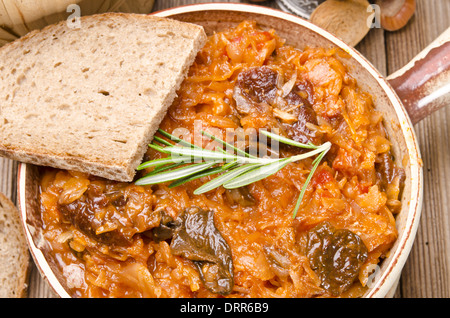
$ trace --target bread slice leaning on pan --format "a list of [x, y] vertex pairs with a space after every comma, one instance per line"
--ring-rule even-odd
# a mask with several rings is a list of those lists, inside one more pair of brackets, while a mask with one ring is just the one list
[[31, 32], [24, 37], [0, 48], [0, 155], [23, 162], [85, 172], [117, 181], [131, 181], [153, 135], [175, 97], [178, 89], [197, 53], [204, 45], [206, 38], [203, 28], [197, 25], [147, 15], [114, 13], [81, 17], [79, 29], [64, 22]]
[[28, 274], [30, 261], [30, 258], [26, 241], [25, 235], [22, 228], [20, 220], [19, 212], [15, 205], [4, 195], [0, 192], [0, 298], [17, 298], [26, 296]]

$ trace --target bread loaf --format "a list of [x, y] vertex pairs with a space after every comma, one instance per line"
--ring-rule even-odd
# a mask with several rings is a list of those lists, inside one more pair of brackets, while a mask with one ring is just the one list
[[4, 195], [0, 192], [0, 298], [16, 298], [25, 296], [30, 258], [26, 241], [20, 221], [19, 211], [11, 201]]
[[85, 172], [117, 181], [131, 181], [153, 135], [175, 97], [178, 89], [197, 53], [205, 43], [206, 36], [202, 27], [169, 19], [137, 14], [108, 13], [83, 17], [79, 28], [72, 28], [65, 22], [49, 26], [39, 31], [33, 31], [21, 39], [0, 48], [0, 155], [23, 162]]

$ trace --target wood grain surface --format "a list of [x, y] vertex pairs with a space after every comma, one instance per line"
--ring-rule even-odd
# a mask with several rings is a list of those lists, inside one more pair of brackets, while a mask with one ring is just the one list
[[[416, 239], [409, 258], [404, 268], [395, 297], [410, 298], [450, 298], [450, 109], [448, 105], [414, 126], [419, 140], [424, 166], [424, 202], [421, 219]], [[402, 67], [441, 33], [450, 26], [450, 0], [417, 0], [417, 7], [415, 15], [403, 29], [395, 32], [387, 32], [374, 27], [356, 48], [384, 75], [388, 75]], [[17, 163], [0, 157], [0, 191], [17, 203], [16, 185]], [[34, 264], [30, 274], [28, 298], [46, 298], [57, 297], [42, 278]], [[154, 11], [186, 4], [209, 2], [238, 2], [251, 3], [251, 1], [235, 1], [155, 0]], [[278, 8], [277, 3], [273, 0], [257, 3], [261, 5]]]

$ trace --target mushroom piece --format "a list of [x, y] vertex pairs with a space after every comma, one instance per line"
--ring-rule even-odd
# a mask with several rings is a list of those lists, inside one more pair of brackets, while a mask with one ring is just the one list
[[286, 252], [282, 250], [272, 246], [264, 246], [263, 249], [265, 257], [268, 262], [270, 267], [274, 274], [283, 279], [286, 279], [289, 275], [289, 269], [292, 264]]
[[285, 131], [288, 137], [298, 142], [306, 143], [311, 142], [317, 145], [320, 140], [318, 135], [307, 127], [307, 123], [317, 124], [317, 120], [316, 115], [312, 106], [312, 86], [308, 81], [300, 79], [295, 75], [282, 85], [284, 81], [283, 76], [269, 66], [252, 67], [241, 72], [238, 76], [233, 95], [238, 113], [242, 116], [249, 116], [274, 117], [277, 126], [281, 128]]
[[390, 31], [395, 31], [405, 26], [414, 14], [416, 6], [415, 0], [377, 0], [376, 3], [380, 8], [380, 23], [383, 29]]
[[159, 226], [152, 229], [143, 233], [148, 237], [149, 237], [158, 243], [167, 240], [171, 239], [181, 225], [179, 222], [173, 220], [173, 219], [164, 209], [161, 213], [161, 218]]
[[[70, 223], [81, 232], [98, 242], [109, 245], [130, 245], [135, 234], [145, 232], [156, 226], [160, 223], [161, 216], [159, 212], [153, 210], [151, 202], [146, 194], [136, 191], [129, 191], [128, 196], [126, 199], [121, 195], [119, 189], [126, 186], [124, 184], [110, 185], [103, 187], [97, 185], [92, 181], [84, 193], [75, 200], [61, 200], [58, 203], [58, 209], [64, 221]], [[136, 202], [142, 202], [138, 205]]]
[[314, 144], [321, 144], [321, 136], [308, 128], [308, 123], [315, 125], [318, 125], [317, 116], [312, 106], [312, 102], [311, 97], [313, 89], [311, 85], [308, 81], [301, 81], [296, 84], [292, 90], [285, 98], [288, 104], [291, 109], [290, 114], [296, 118], [296, 121], [291, 123], [285, 121], [282, 125], [290, 139], [306, 144], [310, 142]]
[[256, 200], [252, 195], [246, 186], [244, 186], [239, 188], [233, 189], [226, 189], [225, 194], [227, 198], [230, 202], [232, 204], [238, 204], [242, 206], [243, 207], [248, 207], [253, 206], [256, 204]]
[[362, 240], [357, 234], [345, 229], [336, 229], [329, 223], [325, 221], [319, 224], [308, 233], [307, 242], [307, 256], [310, 262], [311, 269], [316, 273], [321, 281], [321, 287], [328, 291], [333, 295], [337, 296], [344, 292], [351, 286], [358, 275], [362, 265], [364, 264], [368, 257], [368, 251]]
[[237, 80], [233, 95], [236, 105], [237, 111], [242, 115], [257, 114], [262, 115], [268, 112], [276, 97], [277, 92], [278, 72], [267, 66], [260, 66], [247, 69], [239, 74]]
[[368, 10], [370, 3], [366, 0], [327, 0], [318, 6], [311, 15], [310, 20], [313, 23], [321, 27], [337, 36], [350, 46], [354, 46], [360, 42], [370, 30], [370, 24], [368, 21], [372, 13], [372, 10]]
[[183, 212], [177, 219], [177, 227], [171, 241], [170, 247], [173, 254], [192, 260], [197, 267], [201, 278], [207, 289], [216, 294], [227, 295], [232, 291], [234, 284], [234, 277], [231, 250], [228, 244], [214, 224], [214, 210], [207, 211], [197, 207], [190, 207]]

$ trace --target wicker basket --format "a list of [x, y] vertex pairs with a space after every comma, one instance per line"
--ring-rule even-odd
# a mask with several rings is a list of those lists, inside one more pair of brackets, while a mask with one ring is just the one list
[[153, 7], [154, 0], [0, 0], [0, 46], [1, 46], [22, 36], [35, 29], [40, 29], [46, 26], [69, 18], [72, 14], [76, 14], [73, 5], [77, 5], [76, 10], [82, 15], [89, 15], [97, 13], [110, 12], [119, 12], [150, 13]]

